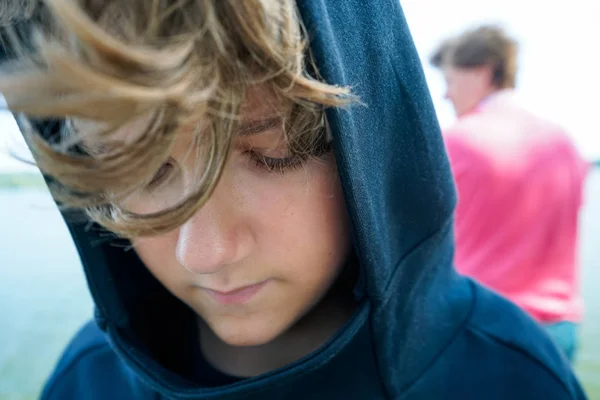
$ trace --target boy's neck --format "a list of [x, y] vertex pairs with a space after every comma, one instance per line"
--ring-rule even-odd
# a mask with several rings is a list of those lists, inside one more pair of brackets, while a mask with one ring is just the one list
[[313, 352], [323, 345], [351, 316], [356, 305], [350, 293], [342, 294], [332, 290], [325, 298], [306, 315], [287, 331], [269, 343], [258, 346], [241, 347], [229, 345], [218, 338], [205, 322], [199, 319], [199, 337], [201, 350], [205, 358], [214, 368], [228, 375], [240, 377], [250, 377], [260, 375], [292, 363]]

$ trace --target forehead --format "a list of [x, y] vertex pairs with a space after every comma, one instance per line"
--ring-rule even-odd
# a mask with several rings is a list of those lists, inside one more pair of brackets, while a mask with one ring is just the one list
[[241, 120], [275, 116], [284, 112], [284, 101], [276, 96], [273, 91], [264, 86], [253, 86], [248, 89], [245, 94], [245, 98], [240, 110]]
[[449, 82], [454, 82], [458, 81], [462, 82], [467, 81], [478, 76], [479, 74], [479, 69], [473, 68], [464, 68], [456, 67], [449, 65], [443, 67], [443, 72], [445, 79]]
[[[112, 147], [116, 144], [133, 142], [140, 139], [148, 130], [153, 121], [153, 115], [147, 114], [130, 120], [123, 125], [111, 130], [108, 140], [102, 133], [110, 128], [108, 124], [94, 121], [76, 120], [71, 121], [74, 131], [81, 135], [82, 142], [87, 149], [93, 152], [101, 152], [106, 147]], [[272, 91], [263, 86], [254, 86], [247, 90], [240, 108], [239, 118], [241, 123], [261, 120], [281, 116], [286, 110], [286, 101], [277, 97]], [[202, 131], [206, 125], [206, 121], [196, 120], [182, 127], [179, 133], [183, 135]]]
[[455, 67], [451, 65], [444, 65], [443, 68], [443, 72], [446, 77], [454, 77], [458, 75], [461, 75], [462, 70], [459, 68]]
[[[94, 121], [75, 119], [69, 121], [72, 129], [85, 149], [93, 154], [100, 154], [115, 148], [121, 144], [134, 142], [140, 139], [144, 132], [147, 132], [153, 120], [153, 116], [149, 114], [132, 119], [125, 124], [114, 128], [108, 123], [98, 121]], [[107, 136], [105, 132], [111, 132]]]

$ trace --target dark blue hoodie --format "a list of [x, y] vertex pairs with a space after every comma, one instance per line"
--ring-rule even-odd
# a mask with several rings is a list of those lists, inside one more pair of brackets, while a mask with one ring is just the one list
[[134, 253], [104, 243], [93, 228], [68, 220], [97, 307], [95, 318], [74, 337], [44, 389], [43, 400], [221, 399], [226, 400], [309, 399], [581, 399], [585, 397], [568, 364], [537, 324], [512, 304], [454, 272], [452, 265], [453, 251], [452, 221], [456, 198], [451, 175], [435, 115], [419, 61], [398, 0], [298, 0], [300, 12], [307, 27], [319, 71], [328, 83], [350, 85], [366, 105], [344, 110], [331, 110], [328, 115], [347, 204], [353, 225], [355, 249], [361, 272], [355, 292], [359, 305], [351, 320], [319, 350], [292, 364], [267, 374], [214, 387], [201, 387], [191, 378], [195, 354], [190, 345], [194, 333], [192, 312], [155, 280]]

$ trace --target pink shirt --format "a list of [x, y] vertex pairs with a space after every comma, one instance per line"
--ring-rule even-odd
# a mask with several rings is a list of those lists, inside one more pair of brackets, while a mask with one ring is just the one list
[[582, 188], [589, 165], [581, 158], [567, 135], [559, 127], [537, 117], [515, 104], [509, 91], [489, 99], [470, 115], [463, 117], [444, 135], [459, 195], [455, 224], [456, 246], [455, 264], [458, 271], [471, 277], [513, 301], [540, 322], [547, 323], [562, 321], [581, 322], [583, 307], [578, 283], [579, 267], [577, 256], [578, 216], [582, 200]]

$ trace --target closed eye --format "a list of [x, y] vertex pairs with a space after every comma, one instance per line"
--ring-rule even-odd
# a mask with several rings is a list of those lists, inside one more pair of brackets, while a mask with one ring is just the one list
[[172, 173], [175, 167], [172, 161], [167, 161], [161, 165], [161, 166], [156, 172], [147, 186], [148, 189], [154, 189], [161, 185], [161, 184], [165, 182]]
[[268, 172], [273, 172], [282, 174], [289, 171], [298, 169], [304, 165], [308, 158], [307, 156], [293, 155], [281, 158], [269, 157], [253, 151], [248, 151], [249, 156], [256, 166]]

